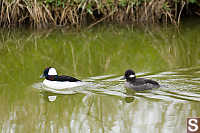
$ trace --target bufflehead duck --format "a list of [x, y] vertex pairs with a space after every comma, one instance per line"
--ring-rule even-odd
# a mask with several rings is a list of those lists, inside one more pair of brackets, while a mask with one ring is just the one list
[[43, 73], [40, 77], [41, 78], [45, 78], [45, 81], [44, 79], [43, 84], [47, 87], [55, 89], [62, 89], [75, 87], [83, 85], [80, 83], [82, 83], [81, 80], [77, 79], [73, 77], [62, 75], [63, 76], [58, 76], [58, 75], [55, 68], [49, 67], [45, 69]]
[[137, 91], [149, 90], [154, 88], [158, 88], [160, 87], [159, 83], [158, 83], [155, 81], [149, 79], [141, 78], [136, 78], [135, 72], [133, 70], [129, 69], [128, 71], [127, 69], [124, 75], [123, 79], [126, 79], [125, 87], [128, 88], [130, 88]]

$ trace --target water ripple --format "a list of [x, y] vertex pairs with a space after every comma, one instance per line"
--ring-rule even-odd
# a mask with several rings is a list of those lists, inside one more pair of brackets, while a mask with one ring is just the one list
[[[199, 89], [200, 85], [199, 81], [200, 79], [199, 77], [191, 76], [192, 74], [193, 73], [197, 73], [198, 71], [197, 67], [187, 68], [177, 69], [174, 71], [169, 71], [163, 72], [156, 74], [152, 74], [152, 75], [148, 72], [139, 73], [135, 74], [139, 76], [139, 77], [143, 77], [153, 79], [157, 81], [162, 85], [159, 89], [155, 89], [150, 91], [140, 92], [130, 92], [130, 90], [124, 88], [124, 83], [125, 81], [120, 80], [122, 77], [122, 75], [119, 76], [115, 75], [105, 75], [93, 77], [88, 77], [90, 78], [83, 80], [91, 83], [80, 87], [75, 87], [75, 88], [59, 90], [47, 88], [43, 88], [41, 87], [41, 83], [37, 83], [33, 85], [33, 87], [38, 89], [48, 91], [57, 94], [64, 94], [66, 95], [79, 93], [87, 95], [95, 94], [98, 95], [102, 95], [115, 96], [123, 98], [130, 97], [139, 98], [143, 98], [157, 100], [169, 101], [178, 102], [199, 101], [200, 101], [200, 94]], [[191, 74], [190, 70], [192, 70], [193, 71]], [[197, 69], [197, 71], [194, 71], [195, 70], [193, 69]]]

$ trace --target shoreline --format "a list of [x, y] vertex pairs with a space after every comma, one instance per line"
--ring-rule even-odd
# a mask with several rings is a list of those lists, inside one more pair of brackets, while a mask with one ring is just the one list
[[40, 1], [32, 0], [28, 1], [24, 0], [13, 0], [11, 3], [7, 0], [2, 0], [0, 3], [1, 8], [0, 11], [0, 27], [16, 27], [25, 26], [33, 28], [46, 28], [54, 26], [57, 27], [65, 27], [69, 26], [76, 27], [81, 27], [86, 26], [90, 28], [102, 22], [109, 23], [139, 25], [169, 24], [172, 24], [179, 27], [183, 17], [197, 16], [198, 18], [200, 15], [200, 3], [194, 0], [173, 2], [168, 0], [157, 1], [155, 0], [145, 1], [141, 0], [133, 1], [124, 0], [116, 1], [117, 0], [109, 1], [104, 0], [100, 1], [93, 1], [87, 0], [79, 1], [71, 0], [73, 1], [59, 0], [44, 0]]

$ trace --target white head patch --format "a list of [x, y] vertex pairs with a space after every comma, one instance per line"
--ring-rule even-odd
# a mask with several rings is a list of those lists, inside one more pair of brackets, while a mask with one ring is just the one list
[[54, 68], [50, 68], [48, 74], [49, 75], [57, 75], [56, 69]]
[[134, 75], [129, 75], [130, 78], [134, 78], [136, 76]]

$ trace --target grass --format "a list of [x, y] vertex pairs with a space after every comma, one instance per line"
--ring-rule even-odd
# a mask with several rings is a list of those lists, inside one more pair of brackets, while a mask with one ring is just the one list
[[0, 27], [9, 27], [26, 25], [30, 27], [40, 28], [52, 26], [72, 26], [79, 27], [87, 25], [90, 28], [97, 24], [101, 22], [112, 22], [122, 24], [126, 23], [133, 24], [141, 24], [143, 25], [159, 23], [172, 23], [177, 26], [180, 24], [181, 18], [182, 13], [190, 12], [191, 14], [195, 14], [200, 15], [199, 11], [200, 3], [196, 0], [161, 0], [163, 1], [155, 0], [2, 0], [0, 3], [1, 8], [0, 11]]

